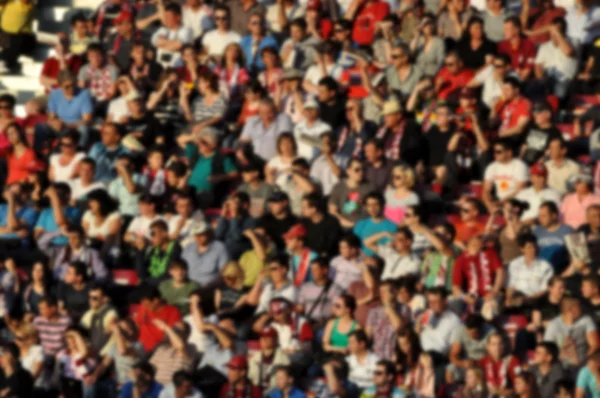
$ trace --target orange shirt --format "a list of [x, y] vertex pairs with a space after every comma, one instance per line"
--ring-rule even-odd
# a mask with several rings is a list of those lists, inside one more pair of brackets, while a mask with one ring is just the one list
[[7, 158], [8, 168], [8, 174], [6, 182], [7, 185], [24, 180], [31, 174], [31, 170], [36, 166], [36, 157], [34, 151], [28, 147], [19, 158], [12, 152], [10, 152]]
[[476, 223], [472, 225], [468, 225], [462, 221], [455, 225], [456, 233], [456, 240], [466, 244], [469, 239], [474, 236], [479, 234], [483, 234], [485, 230], [485, 224], [480, 222], [476, 222]]

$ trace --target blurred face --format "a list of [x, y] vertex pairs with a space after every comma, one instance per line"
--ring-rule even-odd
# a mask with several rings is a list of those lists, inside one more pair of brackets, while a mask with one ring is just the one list
[[291, 384], [291, 382], [290, 378], [285, 371], [277, 371], [275, 375], [275, 379], [277, 387], [278, 388], [282, 390], [286, 390]]
[[503, 30], [504, 28], [504, 38], [508, 40], [515, 38], [519, 35], [519, 31], [517, 27], [511, 22], [506, 22], [508, 23], [504, 23]]
[[334, 27], [334, 40], [340, 41], [344, 41], [349, 38], [350, 32], [350, 30], [345, 29], [342, 25], [338, 24], [337, 23]]
[[318, 110], [314, 108], [310, 108], [308, 109], [304, 109], [303, 113], [304, 113], [305, 118], [310, 121], [313, 121], [317, 119], [318, 117]]
[[304, 29], [296, 25], [292, 25], [290, 29], [290, 36], [293, 41], [298, 42], [302, 41], [304, 39], [305, 33]]
[[269, 104], [261, 104], [259, 107], [259, 115], [264, 124], [269, 124], [275, 120], [277, 114], [275, 109], [274, 108], [274, 107]]
[[39, 281], [43, 279], [44, 277], [44, 268], [42, 264], [40, 263], [36, 263], [33, 268], [32, 271], [32, 279]]
[[252, 35], [260, 35], [262, 31], [262, 21], [260, 17], [256, 15], [255, 15], [250, 18], [250, 19], [248, 28]]
[[494, 159], [499, 162], [505, 162], [509, 160], [509, 153], [508, 155], [509, 150], [502, 146], [498, 145], [497, 144], [494, 148]]
[[363, 179], [364, 173], [364, 168], [360, 162], [352, 162], [349, 169], [347, 169], [347, 173], [349, 178], [354, 181], [359, 181]]
[[406, 177], [404, 171], [398, 168], [393, 170], [392, 175], [392, 185], [397, 188], [406, 186]]
[[545, 364], [550, 362], [551, 361], [551, 357], [543, 346], [537, 346], [535, 350], [535, 354], [534, 359], [536, 364]]
[[500, 10], [502, 7], [502, 0], [488, 0], [487, 5], [488, 3], [488, 8], [494, 11]]
[[393, 303], [395, 300], [395, 295], [396, 293], [394, 289], [388, 284], [384, 284], [379, 287], [379, 292], [382, 303]]
[[376, 199], [372, 198], [370, 198], [366, 200], [365, 205], [365, 209], [370, 218], [371, 217], [375, 218], [380, 216], [381, 214], [381, 206], [380, 202]]
[[467, 202], [461, 206], [460, 212], [461, 218], [464, 221], [470, 221], [476, 219], [478, 215], [478, 212], [475, 205], [473, 203]]
[[412, 348], [411, 346], [410, 339], [409, 338], [405, 336], [402, 336], [398, 338], [398, 345], [401, 351], [405, 353], [409, 353], [410, 352]]
[[526, 243], [522, 249], [523, 255], [527, 258], [535, 258], [537, 253], [536, 252], [536, 247], [533, 243], [529, 242], [527, 243]]
[[165, 26], [171, 29], [176, 27], [180, 24], [179, 23], [181, 17], [175, 13], [171, 11], [166, 11], [164, 14], [164, 22]]
[[542, 126], [550, 122], [551, 118], [551, 114], [548, 110], [544, 110], [542, 111], [538, 111], [533, 113], [534, 119], [534, 121], [538, 126]]
[[515, 380], [514, 384], [515, 392], [518, 394], [524, 394], [528, 392], [528, 386], [526, 382], [523, 378], [524, 377], [516, 377]]
[[234, 384], [238, 382], [242, 379], [245, 378], [246, 373], [245, 369], [239, 369], [231, 367], [229, 367], [228, 370], [227, 376], [229, 383]]
[[586, 299], [588, 299], [592, 298], [596, 296], [598, 292], [598, 288], [592, 282], [588, 281], [583, 281], [581, 287], [581, 292], [582, 296]]
[[54, 305], [49, 305], [45, 302], [43, 302], [39, 304], [39, 310], [41, 315], [46, 318], [52, 318], [57, 312], [57, 307]]
[[327, 86], [322, 85], [318, 85], [317, 90], [317, 97], [320, 102], [327, 102], [331, 100], [335, 95], [335, 91], [334, 90], [330, 90]]
[[354, 258], [357, 254], [357, 250], [358, 249], [354, 248], [345, 241], [341, 241], [339, 245], [339, 249], [340, 253], [341, 256], [346, 259]]
[[327, 277], [329, 271], [327, 267], [323, 267], [317, 263], [313, 263], [311, 266], [311, 274], [313, 279], [316, 280], [322, 280], [322, 279]]
[[290, 251], [294, 251], [298, 249], [300, 247], [301, 243], [300, 239], [294, 238], [288, 238], [290, 239], [285, 239], [285, 243], [286, 249]]
[[317, 212], [317, 211], [316, 207], [312, 207], [307, 200], [303, 200], [301, 206], [301, 210], [302, 216], [306, 218], [310, 218], [314, 216]]
[[575, 184], [575, 193], [579, 195], [587, 195], [590, 191], [588, 183], [581, 181], [580, 181]]
[[551, 141], [548, 147], [549, 155], [550, 159], [555, 160], [563, 157], [564, 153], [564, 149], [561, 142], [557, 140], [552, 140], [554, 141]]
[[276, 65], [277, 57], [276, 55], [270, 52], [265, 52], [262, 54], [262, 58], [263, 62], [267, 68], [271, 68], [275, 66]]
[[508, 65], [506, 64], [504, 60], [500, 59], [496, 58], [498, 59], [494, 59], [493, 63], [494, 71], [493, 71], [496, 78], [498, 79], [504, 76], [508, 68]]
[[64, 280], [65, 284], [71, 284], [75, 283], [78, 277], [76, 272], [74, 268], [70, 266], [68, 266], [65, 273]]
[[365, 145], [364, 150], [365, 157], [368, 162], [373, 163], [379, 160], [383, 154], [382, 150], [377, 149], [376, 145], [372, 143], [368, 143], [370, 144]]
[[349, 337], [348, 342], [348, 347], [349, 351], [351, 354], [355, 354], [362, 351], [364, 348], [364, 344], [360, 343], [356, 338], [354, 335]]
[[488, 351], [492, 357], [496, 358], [500, 358], [503, 356], [504, 350], [504, 344], [502, 338], [499, 336], [492, 336], [489, 341], [487, 345], [487, 347]]
[[565, 285], [563, 281], [556, 281], [551, 285], [553, 286], [549, 286], [549, 294], [555, 297], [560, 297], [564, 296], [566, 289], [565, 290]]
[[590, 225], [592, 228], [596, 228], [600, 227], [600, 209], [593, 207], [589, 207], [587, 213], [587, 220]]
[[77, 21], [72, 27], [73, 31], [75, 32], [77, 37], [83, 37], [87, 35], [88, 33], [87, 25], [85, 21]]
[[279, 264], [277, 263], [271, 263], [268, 268], [271, 279], [276, 282], [280, 282], [284, 280], [285, 279], [285, 275], [286, 269]]
[[502, 83], [502, 92], [505, 99], [510, 100], [514, 99], [517, 95], [518, 91], [510, 84], [506, 83]]
[[383, 116], [384, 120], [384, 126], [391, 129], [397, 126], [400, 122], [402, 119], [402, 115], [399, 111], [395, 113], [389, 114]]
[[153, 203], [147, 202], [140, 202], [139, 204], [141, 216], [142, 215], [146, 217], [150, 217], [154, 216], [155, 212], [155, 207]]
[[103, 295], [101, 291], [97, 290], [93, 290], [88, 294], [90, 309], [95, 310], [101, 307], [103, 303]]
[[176, 396], [185, 397], [192, 396], [193, 389], [193, 385], [189, 380], [185, 380], [177, 387], [176, 388]]
[[287, 206], [287, 201], [281, 201], [277, 202], [269, 202], [268, 205], [270, 213], [276, 216], [279, 216], [285, 213], [288, 205]]
[[401, 48], [393, 48], [391, 54], [392, 64], [397, 68], [408, 64], [408, 54]]
[[467, 387], [473, 388], [477, 386], [478, 384], [478, 380], [476, 375], [473, 369], [467, 369], [465, 376], [465, 383]]
[[167, 240], [168, 240], [168, 232], [163, 229], [158, 227], [153, 227], [150, 232], [151, 238], [151, 242], [155, 245], [159, 245], [163, 243]]
[[446, 128], [450, 123], [450, 119], [451, 113], [448, 107], [441, 107], [436, 110], [436, 124], [442, 128]]
[[198, 234], [194, 235], [194, 238], [198, 246], [204, 246], [208, 244], [209, 243], [209, 239], [208, 234], [204, 233], [202, 234]]
[[469, 26], [469, 31], [471, 38], [475, 39], [479, 39], [482, 38], [483, 34], [483, 29], [482, 24], [478, 23], [472, 23], [470, 27]]
[[0, 102], [0, 116], [3, 117], [9, 118], [12, 117], [13, 112], [13, 108], [9, 102]]
[[183, 282], [185, 279], [187, 275], [187, 273], [185, 269], [181, 267], [177, 266], [170, 268], [169, 273], [173, 280], [179, 283]]
[[133, 25], [131, 21], [127, 20], [128, 21], [124, 21], [117, 25], [117, 29], [120, 35], [129, 35], [133, 30]]
[[119, 140], [119, 135], [115, 127], [111, 125], [106, 125], [102, 130], [101, 136], [102, 142], [105, 146], [109, 146], [109, 147], [113, 146], [117, 144]]
[[440, 314], [444, 312], [445, 308], [445, 303], [444, 298], [437, 294], [428, 294], [427, 298], [429, 306], [430, 309], [435, 313]]
[[449, 73], [454, 74], [460, 71], [460, 61], [454, 56], [448, 56], [445, 61], [445, 65]]
[[131, 53], [131, 56], [134, 61], [138, 63], [142, 63], [145, 59], [145, 50], [143, 46], [134, 46]]
[[404, 233], [396, 233], [394, 237], [393, 246], [396, 250], [401, 252], [410, 251], [411, 246], [412, 244], [412, 240], [407, 237]]
[[274, 348], [275, 348], [275, 339], [272, 337], [265, 336], [261, 336], [259, 340], [260, 345], [263, 350], [270, 350]]
[[103, 63], [104, 62], [104, 58], [102, 54], [98, 51], [89, 51], [87, 55], [88, 56], [88, 60], [90, 64], [96, 67], [100, 67]]
[[483, 240], [481, 236], [476, 236], [469, 239], [468, 244], [468, 249], [470, 253], [474, 254], [479, 252], [483, 247]]
[[7, 138], [10, 144], [14, 146], [21, 143], [21, 141], [19, 133], [16, 127], [12, 126], [11, 125], [6, 131]]
[[101, 207], [99, 202], [96, 200], [90, 200], [89, 203], [89, 207], [92, 213], [96, 215], [99, 214], [100, 210]]
[[221, 10], [218, 10], [214, 15], [215, 25], [216, 23], [217, 28], [222, 29], [228, 29], [228, 18], [227, 13]]
[[546, 184], [546, 178], [543, 176], [538, 175], [534, 175], [532, 174], [530, 178], [531, 181], [533, 186], [538, 189], [539, 189], [543, 188]]
[[540, 225], [544, 227], [548, 227], [552, 225], [553, 225], [556, 216], [551, 212], [550, 212], [546, 206], [542, 206], [544, 207], [540, 207], [539, 211], [538, 220]]
[[61, 151], [66, 154], [71, 154], [75, 152], [75, 144], [70, 137], [63, 137], [60, 141]]
[[240, 55], [240, 51], [238, 46], [234, 45], [229, 45], [226, 50], [225, 55], [226, 58], [230, 60], [235, 61], [239, 59]]
[[68, 237], [69, 245], [73, 248], [78, 248], [80, 247], [82, 242], [80, 234], [76, 232], [70, 232], [69, 234], [68, 232]]
[[94, 177], [94, 173], [93, 166], [88, 163], [84, 162], [80, 162], [80, 177], [83, 181], [87, 182], [91, 182], [92, 181]]
[[451, 3], [455, 10], [459, 11], [463, 11], [465, 7], [465, 1], [463, 0], [452, 0]]
[[179, 198], [178, 200], [177, 198], [175, 205], [176, 213], [184, 217], [189, 217], [191, 214], [193, 209], [192, 206], [191, 200], [188, 198]]
[[388, 383], [388, 376], [386, 372], [385, 366], [381, 366], [377, 365], [375, 370], [373, 374], [374, 376], [374, 384], [377, 386], [382, 386]]
[[333, 311], [334, 315], [338, 317], [344, 315], [348, 314], [348, 309], [345, 304], [343, 300], [339, 298], [338, 298], [334, 301], [333, 306]]

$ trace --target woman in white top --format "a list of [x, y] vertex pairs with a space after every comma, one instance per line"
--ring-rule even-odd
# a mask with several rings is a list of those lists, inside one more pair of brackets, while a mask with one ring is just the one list
[[116, 210], [116, 205], [112, 199], [105, 190], [94, 190], [88, 196], [88, 203], [89, 209], [84, 214], [82, 220], [82, 226], [85, 232], [87, 238], [102, 242], [106, 241], [110, 238], [115, 236], [119, 233], [121, 226], [121, 219], [119, 214]]
[[129, 108], [127, 105], [127, 98], [130, 93], [134, 93], [136, 91], [129, 77], [123, 76], [117, 80], [117, 90], [119, 95], [111, 100], [109, 102], [107, 114], [107, 122], [114, 122], [120, 124], [126, 123], [130, 115]]
[[405, 213], [408, 207], [414, 205], [419, 205], [420, 199], [412, 189], [415, 183], [415, 175], [413, 171], [410, 167], [403, 165], [397, 165], [392, 170], [392, 179], [391, 184], [386, 190], [384, 195], [386, 204], [384, 210], [384, 216], [391, 221], [397, 224], [403, 223], [405, 217]]
[[74, 130], [69, 130], [60, 140], [61, 153], [50, 155], [50, 160], [49, 179], [53, 182], [68, 182], [75, 178], [78, 173], [78, 166], [80, 161], [85, 157], [84, 153], [76, 151], [77, 142], [78, 142], [77, 132]]
[[266, 182], [270, 184], [276, 184], [280, 186], [285, 185], [286, 180], [292, 176], [291, 171], [292, 162], [297, 158], [297, 145], [294, 136], [290, 133], [282, 133], [277, 140], [277, 155], [266, 164], [265, 169]]
[[37, 344], [38, 336], [35, 327], [30, 323], [23, 322], [17, 329], [13, 331], [15, 338], [15, 343], [19, 349], [19, 361], [22, 367], [32, 375], [34, 381], [38, 378], [42, 371], [43, 367], [44, 354], [41, 345]]
[[100, 182], [94, 182], [96, 165], [93, 159], [86, 157], [80, 161], [78, 166], [79, 172], [79, 178], [72, 181], [70, 185], [71, 189], [71, 201], [73, 205], [82, 200], [86, 200], [87, 194], [98, 189], [106, 189], [104, 185]]

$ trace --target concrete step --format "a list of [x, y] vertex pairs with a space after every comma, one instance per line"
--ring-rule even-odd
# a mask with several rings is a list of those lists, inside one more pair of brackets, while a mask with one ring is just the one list
[[44, 62], [51, 54], [53, 50], [50, 46], [38, 45], [28, 54], [19, 56], [19, 63], [24, 64], [40, 62]]
[[95, 10], [96, 9], [103, 3], [103, 0], [70, 0], [72, 7], [79, 8], [90, 8]]
[[43, 90], [39, 82], [39, 76], [36, 78], [28, 76], [18, 75], [7, 75], [0, 78], [0, 90], [5, 90], [19, 92], [32, 92], [34, 93], [43, 91]]
[[30, 63], [22, 64], [21, 69], [21, 74], [24, 76], [32, 78], [39, 79], [40, 76], [43, 68], [43, 63], [41, 62], [33, 62], [35, 63]]

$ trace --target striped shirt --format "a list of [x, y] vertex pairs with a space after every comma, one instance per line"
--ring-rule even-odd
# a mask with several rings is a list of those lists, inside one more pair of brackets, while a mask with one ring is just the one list
[[33, 324], [38, 333], [43, 350], [45, 355], [55, 355], [65, 347], [64, 333], [71, 323], [71, 320], [68, 316], [64, 315], [58, 318], [56, 322], [50, 322], [46, 317], [39, 316], [34, 319]]
[[172, 382], [172, 378], [175, 373], [180, 370], [191, 371], [196, 358], [196, 352], [193, 346], [187, 345], [185, 353], [181, 353], [170, 345], [167, 344], [158, 346], [150, 359], [150, 363], [156, 368], [155, 380], [162, 384], [166, 385]]

